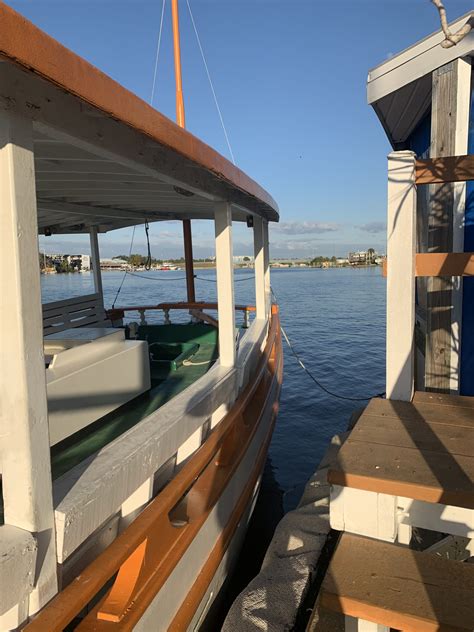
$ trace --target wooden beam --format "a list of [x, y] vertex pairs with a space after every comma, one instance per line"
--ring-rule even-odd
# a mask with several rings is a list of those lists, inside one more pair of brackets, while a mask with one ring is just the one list
[[0, 120], [0, 207], [2, 211], [2, 226], [0, 256], [2, 299], [0, 303], [0, 346], [2, 373], [0, 384], [0, 435], [2, 439], [2, 481], [5, 523], [38, 535], [38, 558], [41, 564], [35, 573], [35, 588], [30, 598], [30, 614], [34, 613], [57, 592], [55, 529], [52, 498], [52, 487], [41, 309], [41, 300], [32, 132], [31, 121], [3, 111]]
[[415, 275], [418, 277], [437, 277], [474, 276], [474, 253], [422, 253], [415, 256]]
[[220, 364], [225, 367], [234, 366], [236, 357], [235, 330], [234, 287], [232, 234], [232, 214], [231, 205], [227, 203], [216, 203], [215, 208], [215, 229], [216, 251], [217, 292], [218, 304], [219, 334], [219, 354]]
[[463, 155], [461, 156], [451, 156], [426, 159], [417, 159], [415, 167], [416, 171], [416, 185], [443, 183], [463, 182], [474, 180], [474, 155]]
[[387, 256], [390, 263], [387, 272], [387, 318], [386, 351], [386, 390], [388, 399], [411, 401], [414, 385], [414, 344], [415, 310], [415, 285], [414, 266], [416, 214], [415, 159], [415, 153], [408, 151], [389, 153], [388, 164]]
[[265, 282], [265, 260], [264, 241], [263, 220], [259, 217], [254, 217], [253, 235], [254, 239], [254, 260], [255, 282], [256, 317], [262, 319], [266, 320], [268, 315], [267, 307], [267, 302]]
[[[427, 327], [425, 369], [425, 389], [443, 392], [456, 392], [459, 388], [459, 377], [461, 322], [461, 289], [458, 282], [453, 278], [433, 277], [427, 281]], [[430, 156], [437, 158], [467, 153], [468, 121], [471, 69], [470, 63], [462, 59], [458, 59], [432, 72], [432, 112]], [[447, 253], [462, 249], [464, 205], [465, 193], [462, 185], [445, 183], [431, 185], [429, 194], [428, 233], [427, 249], [429, 253]]]

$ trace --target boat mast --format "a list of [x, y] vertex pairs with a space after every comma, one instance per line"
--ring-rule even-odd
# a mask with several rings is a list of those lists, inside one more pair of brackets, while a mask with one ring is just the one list
[[[178, 0], [172, 0], [172, 14], [173, 36], [174, 58], [176, 93], [176, 119], [177, 123], [180, 127], [185, 128], [185, 115], [182, 83], [179, 26], [179, 19]], [[190, 219], [184, 219], [183, 224], [184, 252], [186, 273], [187, 297], [188, 302], [195, 302], [195, 292], [191, 224]]]

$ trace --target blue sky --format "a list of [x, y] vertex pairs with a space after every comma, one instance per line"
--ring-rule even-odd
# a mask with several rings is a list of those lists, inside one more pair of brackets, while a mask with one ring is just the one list
[[[350, 248], [372, 246], [385, 249], [386, 155], [390, 149], [378, 119], [366, 103], [366, 78], [369, 69], [438, 28], [438, 14], [429, 0], [291, 0], [190, 0], [194, 15], [238, 166], [264, 186], [279, 203], [282, 223], [271, 231], [272, 251], [275, 256], [343, 255]], [[144, 99], [150, 100], [155, 53], [162, 0], [9, 0], [10, 5], [53, 36]], [[181, 0], [182, 62], [187, 129], [228, 157], [228, 152], [185, 2]], [[172, 119], [175, 111], [170, 6], [167, 2], [154, 106]], [[182, 255], [180, 228], [178, 224], [152, 226], [154, 257]], [[212, 227], [207, 223], [193, 223], [196, 256], [205, 256], [213, 251]], [[102, 252], [107, 256], [128, 251], [131, 236], [129, 230], [101, 237]], [[235, 254], [250, 253], [251, 233], [242, 226], [235, 230]], [[40, 240], [47, 250], [84, 248], [75, 240], [52, 238]], [[450, 21], [472, 8], [470, 1], [446, 0]], [[143, 249], [143, 231], [137, 230], [136, 251]]]

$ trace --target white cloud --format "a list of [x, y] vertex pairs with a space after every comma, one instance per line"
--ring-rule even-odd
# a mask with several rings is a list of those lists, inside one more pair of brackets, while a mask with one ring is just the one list
[[309, 221], [295, 221], [291, 222], [282, 222], [271, 226], [272, 232], [276, 232], [289, 235], [312, 234], [317, 234], [330, 232], [334, 232], [340, 229], [340, 225], [336, 223]]
[[358, 226], [359, 229], [366, 232], [374, 234], [378, 233], [382, 233], [386, 231], [386, 223], [379, 221], [372, 221], [374, 222], [369, 222]]

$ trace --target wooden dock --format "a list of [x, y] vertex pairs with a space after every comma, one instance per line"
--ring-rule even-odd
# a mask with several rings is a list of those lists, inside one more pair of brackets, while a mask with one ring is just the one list
[[346, 629], [387, 631], [391, 628], [429, 632], [437, 630], [474, 630], [474, 566], [425, 551], [412, 551], [412, 528], [423, 528], [440, 534], [468, 538], [467, 555], [473, 555], [474, 527], [474, 398], [423, 392], [416, 392], [411, 402], [373, 399], [362, 414], [337, 456], [328, 473], [328, 481], [331, 485], [330, 519], [332, 528], [343, 532], [322, 587], [319, 604], [320, 614], [329, 611], [346, 616]]

